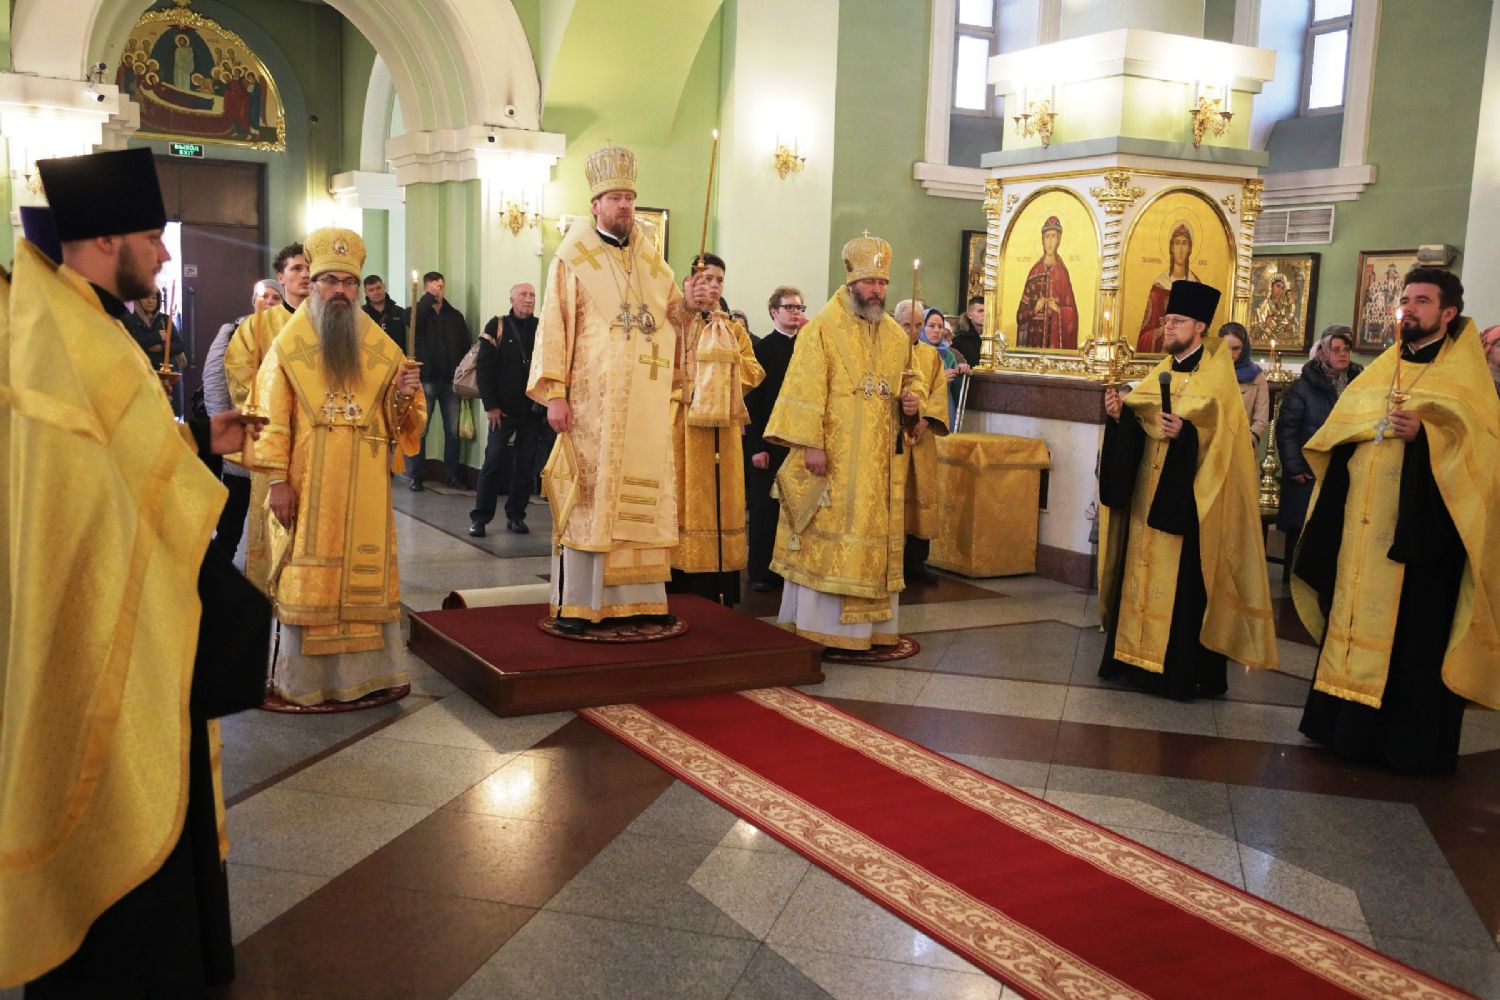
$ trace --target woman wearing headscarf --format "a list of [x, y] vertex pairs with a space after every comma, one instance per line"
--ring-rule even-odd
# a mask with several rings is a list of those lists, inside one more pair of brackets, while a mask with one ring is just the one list
[[1251, 356], [1248, 332], [1244, 326], [1236, 322], [1229, 322], [1220, 327], [1219, 336], [1224, 339], [1231, 353], [1235, 368], [1235, 373], [1248, 418], [1254, 446], [1257, 450], [1264, 437], [1269, 421], [1269, 392], [1265, 373]]
[[1349, 326], [1333, 325], [1326, 329], [1280, 406], [1276, 427], [1277, 443], [1282, 472], [1281, 496], [1277, 525], [1288, 537], [1287, 554], [1289, 560], [1301, 531], [1314, 485], [1312, 471], [1302, 455], [1302, 447], [1324, 423], [1347, 384], [1364, 369], [1351, 361], [1353, 338]]
[[965, 359], [951, 347], [952, 334], [941, 311], [930, 307], [923, 316], [922, 339], [934, 348], [942, 359], [948, 390], [948, 427], [952, 430], [957, 430], [954, 423], [960, 382], [956, 380], [957, 376], [968, 373], [969, 367]]

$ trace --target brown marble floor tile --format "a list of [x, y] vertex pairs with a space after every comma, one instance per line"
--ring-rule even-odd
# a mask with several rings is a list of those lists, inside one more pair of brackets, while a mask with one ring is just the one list
[[1276, 633], [1279, 638], [1316, 647], [1319, 643], [1306, 629], [1296, 611], [1293, 600], [1290, 596], [1272, 599]]
[[359, 997], [363, 1000], [448, 998], [531, 917], [536, 910], [487, 901], [418, 891], [341, 876], [243, 942], [236, 951], [240, 983], [327, 997]]
[[410, 889], [540, 908], [622, 830], [620, 823], [565, 826], [454, 810], [441, 810], [352, 868], [344, 877]]

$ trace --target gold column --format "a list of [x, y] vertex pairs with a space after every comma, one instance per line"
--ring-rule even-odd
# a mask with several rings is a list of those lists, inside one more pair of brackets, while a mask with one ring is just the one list
[[1144, 189], [1130, 184], [1132, 174], [1126, 169], [1112, 169], [1104, 172], [1105, 185], [1090, 188], [1090, 194], [1106, 213], [1101, 248], [1100, 303], [1097, 333], [1084, 346], [1084, 353], [1089, 359], [1092, 377], [1117, 378], [1119, 364], [1133, 358], [1133, 349], [1116, 333], [1123, 328], [1120, 319], [1120, 288], [1123, 248], [1124, 213], [1144, 194]]
[[997, 372], [1004, 351], [1004, 342], [998, 331], [999, 317], [999, 262], [1002, 233], [1001, 227], [1003, 180], [989, 177], [986, 181], [983, 208], [986, 219], [986, 245], [983, 269], [983, 291], [985, 307], [985, 316], [981, 339], [981, 357], [975, 371]]
[[[1236, 264], [1233, 297], [1230, 316], [1232, 320], [1248, 326], [1249, 307], [1252, 293], [1251, 280], [1255, 224], [1262, 207], [1261, 197], [1264, 186], [1263, 180], [1257, 178], [1245, 180], [1240, 199], [1239, 212], [1240, 226], [1236, 249]], [[1223, 203], [1231, 214], [1235, 211], [1233, 194], [1223, 198]]]

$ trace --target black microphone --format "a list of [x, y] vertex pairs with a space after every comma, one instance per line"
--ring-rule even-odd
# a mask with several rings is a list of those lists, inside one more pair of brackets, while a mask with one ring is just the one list
[[1162, 412], [1165, 414], [1172, 414], [1171, 395], [1171, 377], [1169, 372], [1161, 372], [1158, 377], [1161, 391], [1162, 403]]

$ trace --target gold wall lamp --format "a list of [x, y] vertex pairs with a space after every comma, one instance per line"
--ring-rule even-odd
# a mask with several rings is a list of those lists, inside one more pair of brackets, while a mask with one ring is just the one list
[[805, 168], [806, 156], [800, 154], [799, 141], [794, 137], [793, 147], [789, 148], [778, 137], [777, 146], [773, 156], [774, 167], [779, 176], [783, 181], [791, 173], [800, 172]]
[[525, 203], [512, 199], [507, 201], [504, 208], [499, 212], [502, 224], [506, 228], [515, 236], [519, 236], [523, 228], [536, 228], [541, 220], [538, 211], [529, 211]]
[[1233, 117], [1231, 91], [1228, 84], [1221, 88], [1221, 96], [1213, 97], [1206, 93], [1200, 83], [1197, 88], [1196, 104], [1189, 109], [1193, 142], [1195, 148], [1200, 147], [1205, 135], [1211, 133], [1215, 138], [1220, 137], [1228, 130]]
[[1034, 135], [1039, 136], [1043, 147], [1048, 147], [1052, 136], [1054, 123], [1057, 113], [1053, 109], [1049, 100], [1028, 102], [1026, 111], [1014, 115], [1013, 119], [1017, 135], [1023, 138], [1028, 138]]

